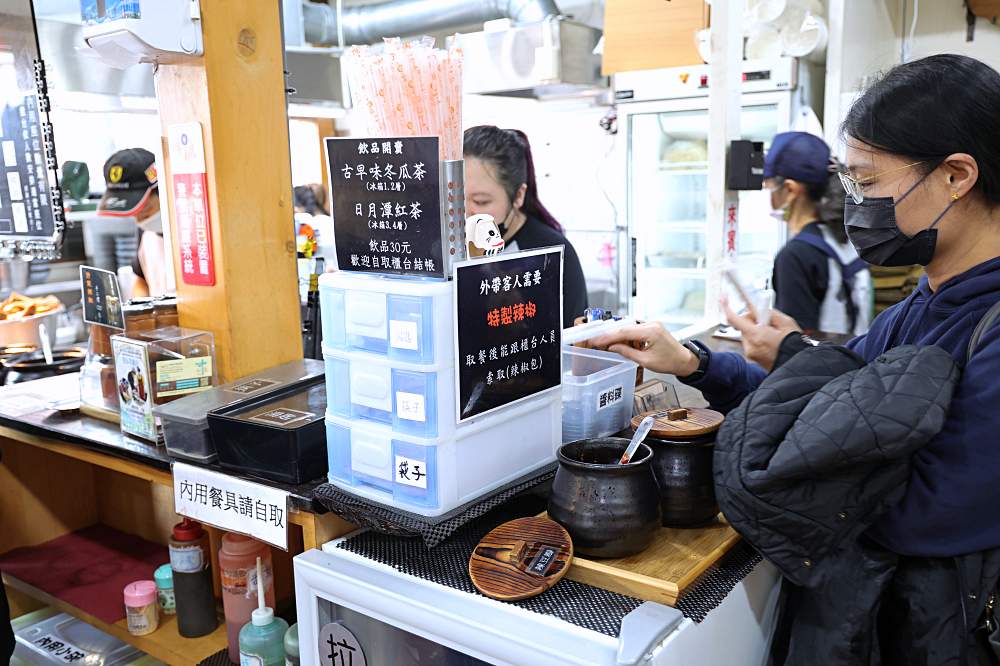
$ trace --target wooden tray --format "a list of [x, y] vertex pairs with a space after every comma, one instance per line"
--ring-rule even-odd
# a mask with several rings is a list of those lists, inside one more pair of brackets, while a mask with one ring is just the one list
[[740, 540], [739, 536], [719, 514], [717, 522], [702, 528], [690, 529], [660, 528], [651, 546], [638, 555], [617, 559], [588, 559], [576, 553], [565, 578], [630, 596], [671, 606], [711, 567]]

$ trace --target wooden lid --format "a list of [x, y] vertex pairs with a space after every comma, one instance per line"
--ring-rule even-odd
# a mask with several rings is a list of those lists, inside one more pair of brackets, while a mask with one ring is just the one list
[[665, 439], [688, 439], [707, 435], [717, 432], [724, 420], [724, 416], [720, 413], [712, 410], [700, 408], [673, 408], [665, 410], [645, 413], [633, 418], [631, 424], [634, 431], [646, 416], [653, 416], [655, 421], [649, 436], [654, 438]]
[[568, 532], [559, 524], [547, 518], [539, 517], [525, 517], [502, 524], [485, 536], [475, 548], [469, 563], [469, 574], [476, 588], [486, 596], [505, 601], [515, 601], [539, 595], [552, 587], [566, 574], [573, 557], [573, 545]]

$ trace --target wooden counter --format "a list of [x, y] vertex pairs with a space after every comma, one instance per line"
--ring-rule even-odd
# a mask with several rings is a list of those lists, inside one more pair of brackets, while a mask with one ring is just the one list
[[[99, 523], [166, 545], [173, 525], [182, 519], [174, 512], [173, 481], [165, 450], [121, 435], [117, 427], [80, 415], [62, 415], [47, 408], [43, 402], [33, 409], [31, 400], [55, 400], [60, 380], [68, 385], [76, 379], [72, 374], [68, 379], [47, 380], [0, 389], [0, 526], [0, 554], [23, 546], [34, 546], [79, 529]], [[5, 575], [13, 618], [47, 604], [81, 619], [169, 664], [195, 664], [226, 647], [225, 627], [207, 637], [187, 640], [177, 635], [175, 623], [169, 621], [147, 637], [130, 636], [122, 622], [110, 625]], [[311, 491], [318, 483], [290, 486], [253, 478], [257, 482], [283, 488], [290, 493], [288, 553], [274, 549], [275, 584], [279, 610], [294, 600], [291, 557], [355, 529], [352, 525], [323, 510], [312, 500]], [[217, 554], [223, 532], [208, 526], [213, 552], [213, 568], [217, 571]], [[219, 579], [215, 575], [216, 595], [219, 596]]]

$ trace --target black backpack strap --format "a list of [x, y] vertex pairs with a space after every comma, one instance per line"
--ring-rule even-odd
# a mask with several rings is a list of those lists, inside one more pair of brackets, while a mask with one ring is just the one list
[[985, 313], [974, 330], [968, 344], [967, 350], [966, 363], [970, 362], [974, 353], [982, 338], [1000, 316], [1000, 300], [989, 309]]

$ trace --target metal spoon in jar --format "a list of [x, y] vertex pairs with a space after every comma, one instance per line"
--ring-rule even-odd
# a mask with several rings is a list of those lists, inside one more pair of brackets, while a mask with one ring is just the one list
[[635, 453], [654, 425], [655, 419], [651, 416], [647, 416], [640, 424], [632, 438], [625, 452], [620, 460], [620, 464], [628, 464]]

